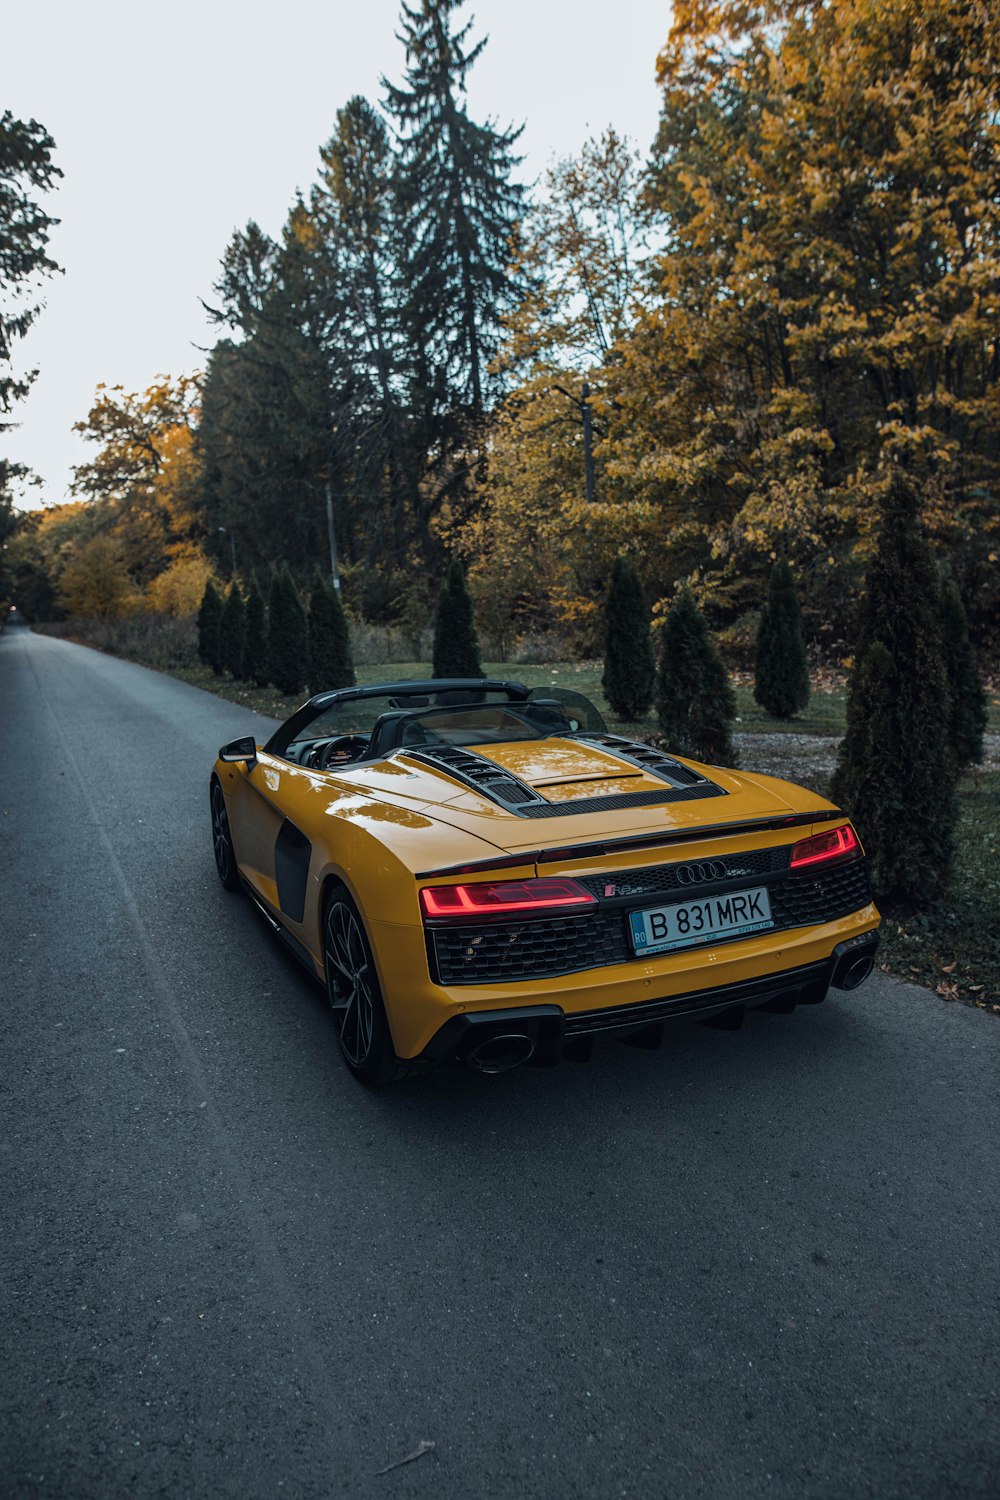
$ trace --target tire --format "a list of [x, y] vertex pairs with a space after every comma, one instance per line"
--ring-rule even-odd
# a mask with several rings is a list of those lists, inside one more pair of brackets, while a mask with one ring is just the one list
[[221, 786], [218, 781], [213, 781], [210, 794], [213, 846], [217, 872], [222, 885], [228, 890], [238, 890], [240, 882], [224, 796]]
[[342, 1059], [352, 1074], [368, 1087], [380, 1087], [405, 1075], [406, 1067], [395, 1055], [370, 945], [358, 910], [345, 889], [339, 886], [331, 891], [324, 908], [323, 931], [324, 970], [328, 997], [334, 1016]]

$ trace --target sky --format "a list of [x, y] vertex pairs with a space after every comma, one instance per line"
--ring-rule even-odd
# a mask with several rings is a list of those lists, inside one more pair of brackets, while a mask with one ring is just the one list
[[[44, 482], [21, 497], [24, 508], [65, 500], [73, 466], [91, 457], [90, 447], [71, 427], [87, 415], [98, 383], [142, 391], [160, 374], [177, 375], [201, 368], [216, 336], [203, 312], [231, 233], [252, 219], [277, 236], [297, 189], [308, 190], [317, 174], [319, 148], [332, 134], [335, 112], [355, 93], [380, 101], [382, 75], [400, 81], [406, 57], [397, 38], [400, 0], [285, 0], [174, 0], [167, 6], [140, 0], [35, 0], [5, 13], [0, 64], [0, 111], [41, 122], [53, 137], [64, 182], [43, 203], [59, 220], [48, 249], [65, 272], [44, 285], [45, 309], [19, 348], [18, 365], [41, 370], [30, 395], [13, 413], [18, 429], [0, 434], [0, 454], [29, 466]], [[585, 140], [611, 124], [647, 153], [659, 114], [654, 62], [669, 30], [670, 0], [468, 0], [457, 15], [490, 41], [468, 78], [471, 117], [524, 125], [522, 181], [540, 179], [550, 161], [578, 153]]]

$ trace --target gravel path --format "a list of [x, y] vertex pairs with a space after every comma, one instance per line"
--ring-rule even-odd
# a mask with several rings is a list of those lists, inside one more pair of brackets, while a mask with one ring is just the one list
[[[811, 783], [833, 773], [841, 737], [790, 733], [736, 733], [734, 737], [740, 766], [744, 769]], [[1000, 733], [992, 732], [985, 735], [985, 751], [983, 761], [977, 769], [981, 771], [1000, 771]]]

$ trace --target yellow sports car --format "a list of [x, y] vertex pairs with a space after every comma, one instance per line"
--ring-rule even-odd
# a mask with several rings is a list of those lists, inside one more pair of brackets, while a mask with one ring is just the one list
[[809, 790], [773, 778], [704, 766], [610, 732], [592, 703], [574, 692], [489, 680], [436, 680], [347, 689], [314, 695], [261, 747], [250, 736], [223, 746], [211, 775], [210, 794], [215, 862], [224, 887], [244, 886], [288, 946], [327, 987], [344, 1061], [368, 1085], [385, 1083], [416, 1065], [456, 1060], [487, 1073], [586, 1055], [595, 1037], [616, 1034], [640, 1046], [658, 1046], [665, 1022], [681, 1015], [736, 1027], [749, 1006], [784, 1011], [823, 1000], [830, 985], [851, 990], [871, 973], [879, 928], [860, 841], [844, 813]]

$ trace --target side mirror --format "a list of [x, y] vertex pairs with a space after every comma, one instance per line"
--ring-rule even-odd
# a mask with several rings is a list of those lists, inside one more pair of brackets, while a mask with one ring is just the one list
[[256, 763], [257, 753], [257, 746], [253, 736], [246, 736], [233, 740], [219, 749], [219, 759], [226, 763], [233, 763], [245, 761], [251, 764]]

